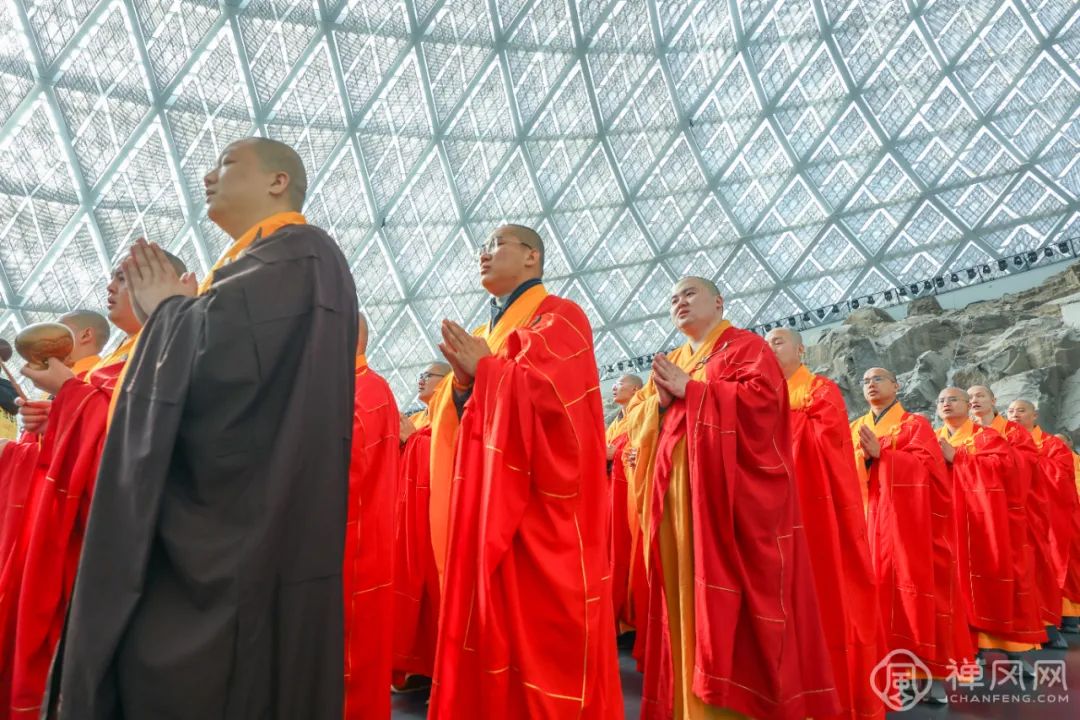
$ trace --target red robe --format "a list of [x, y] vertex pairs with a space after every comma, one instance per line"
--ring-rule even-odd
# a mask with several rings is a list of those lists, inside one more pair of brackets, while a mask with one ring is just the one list
[[395, 400], [387, 382], [368, 367], [364, 355], [357, 356], [352, 448], [349, 473], [349, 497], [343, 575], [345, 602], [345, 719], [386, 720], [390, 717], [390, 687], [392, 672], [393, 636], [393, 562], [394, 518], [399, 456], [399, 414]]
[[[643, 499], [650, 588], [642, 711], [643, 720], [671, 720], [675, 711], [676, 670], [696, 700], [713, 707], [776, 720], [836, 714], [840, 709], [822, 627], [807, 544], [800, 516], [793, 466], [788, 395], [785, 379], [772, 351], [759, 336], [723, 321], [695, 352], [688, 342], [668, 357], [691, 376], [683, 399], [673, 401], [660, 422], [658, 397], [652, 380], [636, 398], [639, 427], [633, 430], [635, 484], [650, 483]], [[683, 552], [664, 544], [664, 533], [669, 533], [685, 507], [690, 514], [692, 581], [683, 574]], [[688, 636], [684, 610], [669, 606], [668, 596], [677, 586], [679, 605], [686, 594], [692, 601], [693, 638]], [[681, 656], [690, 644], [690, 668]], [[672, 617], [681, 623], [677, 634], [671, 630]]]
[[[1073, 516], [1073, 532], [1069, 555], [1069, 563], [1063, 586], [1063, 615], [1071, 617], [1080, 616], [1080, 509]], [[1078, 498], [1080, 502], [1080, 455], [1071, 452], [1074, 469], [1074, 476]]]
[[844, 718], [885, 718], [885, 707], [869, 682], [875, 666], [887, 652], [878, 602], [877, 585], [871, 561], [860, 480], [851, 461], [854, 454], [844, 401], [836, 384], [801, 367], [788, 380], [794, 465], [801, 510], [818, 595], [824, 633], [832, 662]]
[[609, 471], [611, 488], [612, 526], [612, 570], [613, 600], [616, 622], [620, 630], [631, 628], [637, 630], [632, 651], [639, 672], [643, 671], [645, 636], [644, 627], [648, 610], [649, 593], [644, 560], [644, 547], [635, 496], [630, 490], [625, 465], [625, 455], [629, 439], [624, 421], [626, 416], [620, 413], [620, 417], [610, 425], [606, 435], [608, 444], [614, 449]]
[[432, 546], [429, 515], [431, 426], [427, 425], [409, 436], [402, 453], [398, 489], [394, 554], [394, 641], [393, 668], [396, 675], [415, 674], [429, 677], [433, 674], [439, 610], [439, 579]]
[[1073, 538], [1073, 523], [1078, 511], [1078, 501], [1073, 463], [1073, 454], [1066, 444], [1058, 438], [1043, 431], [1040, 427], [1036, 427], [1031, 434], [1043, 460], [1040, 465], [1046, 478], [1049, 498], [1050, 544], [1051, 559], [1058, 587], [1063, 586], [1068, 572], [1070, 549]]
[[945, 424], [937, 433], [956, 449], [950, 467], [956, 501], [958, 540], [956, 547], [968, 623], [975, 631], [1004, 636], [1013, 630], [1014, 562], [1010, 544], [1009, 505], [1006, 490], [1009, 476], [1015, 472], [1013, 454], [1006, 440], [991, 428], [979, 426], [969, 420], [954, 432]]
[[616, 654], [610, 578], [610, 512], [602, 406], [591, 328], [583, 311], [572, 302], [549, 294], [540, 302], [531, 320], [513, 330], [498, 353], [480, 361], [457, 436], [440, 631], [429, 716], [434, 720], [461, 720], [468, 718], [622, 719], [624, 714]]
[[[871, 412], [851, 424], [857, 471], [868, 480], [868, 527], [872, 558], [879, 583], [882, 616], [890, 649], [905, 649], [915, 654], [928, 666], [933, 677], [946, 678], [953, 663], [975, 656], [975, 646], [965, 618], [955, 612], [962, 604], [959, 570], [955, 549], [956, 532], [952, 483], [935, 432], [926, 417], [906, 412], [897, 401], [875, 422]], [[881, 455], [866, 468], [864, 455], [857, 436], [861, 424], [873, 428], [881, 444]]]
[[1033, 644], [1047, 642], [1046, 628], [1056, 612], [1058, 619], [1054, 624], [1060, 622], [1061, 594], [1051, 562], [1049, 544], [1048, 483], [1041, 469], [1039, 452], [1029, 432], [1018, 424], [996, 415], [992, 425], [1009, 443], [1014, 452], [1016, 471], [1010, 491], [1010, 510], [1014, 531], [1013, 546], [1021, 548], [1023, 556], [1017, 559], [1017, 576], [1024, 579], [1017, 587], [1014, 608], [1013, 632], [1005, 637], [1014, 642]]
[[84, 380], [72, 379], [65, 383], [55, 397], [37, 463], [32, 476], [25, 513], [13, 551], [0, 579], [0, 677], [11, 686], [0, 686], [6, 711], [9, 707], [19, 718], [36, 712], [42, 700], [48, 671], [64, 624], [77, 569], [106, 428], [109, 405], [123, 361], [89, 372]]

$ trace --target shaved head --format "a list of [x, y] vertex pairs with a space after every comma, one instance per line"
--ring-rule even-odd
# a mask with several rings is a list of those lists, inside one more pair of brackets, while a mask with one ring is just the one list
[[724, 321], [724, 300], [716, 284], [706, 278], [698, 276], [687, 276], [680, 279], [672, 288], [669, 309], [670, 316], [673, 323], [690, 341], [692, 347], [696, 347], [696, 343], [703, 342], [707, 335]]
[[546, 256], [544, 243], [538, 232], [532, 228], [527, 226], [514, 224], [508, 224], [501, 227], [504, 234], [509, 234], [523, 244], [538, 251], [540, 256], [539, 265], [540, 275], [542, 278]]
[[451, 373], [452, 369], [449, 364], [442, 362], [433, 362], [419, 375], [418, 382], [418, 399], [426, 405], [429, 404], [439, 385], [447, 375]]
[[426, 372], [433, 373], [445, 376], [449, 374], [452, 370], [451, 366], [447, 363], [441, 362], [434, 362], [427, 368]]
[[992, 391], [988, 386], [982, 385], [973, 385], [967, 391], [970, 408], [970, 413], [975, 420], [981, 424], [991, 424], [996, 413], [995, 407], [996, 403], [996, 399]]
[[774, 352], [786, 378], [790, 378], [802, 366], [802, 355], [805, 349], [801, 334], [793, 328], [775, 328], [767, 333], [765, 340]]
[[368, 324], [365, 315], [362, 313], [358, 313], [357, 354], [365, 354], [368, 342]]
[[110, 336], [111, 328], [109, 321], [106, 317], [96, 312], [88, 310], [76, 310], [62, 316], [58, 321], [70, 327], [76, 340], [76, 345], [80, 344], [81, 336], [85, 336], [90, 356], [100, 353], [105, 346]]
[[1038, 417], [1038, 413], [1037, 409], [1033, 403], [1024, 399], [1019, 399], [1012, 402], [1009, 406], [1007, 412], [1008, 419], [1024, 427], [1028, 430], [1033, 430], [1037, 423]]
[[625, 407], [639, 390], [644, 386], [643, 380], [638, 376], [631, 374], [627, 374], [620, 377], [613, 385], [611, 389], [613, 402], [620, 406]]
[[875, 413], [883, 411], [896, 401], [899, 385], [893, 372], [885, 368], [875, 367], [867, 370], [864, 374], [862, 380], [862, 386], [864, 397]]
[[297, 212], [301, 210], [305, 201], [308, 185], [307, 173], [302, 160], [299, 155], [291, 146], [274, 139], [259, 137], [252, 137], [237, 141], [231, 145], [248, 144], [254, 150], [266, 171], [288, 174], [289, 182], [286, 194], [290, 202], [291, 209]]
[[677, 283], [676, 287], [682, 286], [686, 283], [693, 283], [706, 291], [711, 297], [722, 297], [722, 293], [715, 283], [707, 278], [699, 276], [685, 276]]

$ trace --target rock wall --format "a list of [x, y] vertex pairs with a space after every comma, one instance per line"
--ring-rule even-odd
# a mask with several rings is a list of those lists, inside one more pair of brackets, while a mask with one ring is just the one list
[[951, 385], [966, 388], [976, 383], [992, 387], [1002, 412], [1012, 400], [1022, 398], [1036, 403], [1044, 429], [1070, 434], [1074, 441], [1080, 441], [1080, 311], [1080, 262], [1030, 290], [972, 304], [960, 310], [943, 310], [934, 297], [921, 298], [910, 304], [907, 318], [896, 320], [876, 307], [854, 311], [839, 327], [825, 331], [817, 343], [807, 348], [806, 365], [836, 381], [844, 394], [852, 418], [868, 410], [861, 389], [861, 376], [868, 367], [882, 366], [896, 373], [901, 384], [900, 399], [907, 410], [921, 412], [934, 419], [936, 396], [942, 388]]

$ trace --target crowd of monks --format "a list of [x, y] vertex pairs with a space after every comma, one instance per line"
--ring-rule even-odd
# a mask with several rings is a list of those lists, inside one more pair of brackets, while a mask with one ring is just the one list
[[[429, 718], [623, 719], [617, 637], [623, 635], [643, 676], [642, 719], [884, 717], [886, 706], [870, 678], [891, 651], [904, 650], [921, 660], [927, 683], [965, 675], [990, 650], [1024, 663], [1033, 648], [1065, 645], [1058, 628], [1075, 632], [1080, 609], [1080, 461], [1065, 438], [1042, 431], [1033, 404], [1017, 399], [1000, 415], [990, 387], [944, 388], [938, 398], [939, 427], [900, 406], [894, 372], [870, 367], [861, 384], [870, 412], [851, 423], [838, 385], [802, 364], [803, 338], [793, 329], [775, 329], [764, 338], [728, 322], [719, 289], [708, 278], [684, 277], [670, 291], [669, 318], [686, 341], [673, 352], [656, 354], [648, 381], [625, 375], [610, 390], [619, 415], [607, 427], [590, 322], [580, 306], [545, 289], [543, 238], [525, 225], [501, 225], [478, 248], [479, 282], [491, 298], [488, 321], [472, 331], [442, 320], [440, 354], [417, 380], [422, 411], [405, 418], [367, 350], [368, 333], [346, 260], [334, 241], [302, 216], [307, 174], [294, 150], [276, 141], [250, 137], [227, 146], [205, 180], [209, 217], [235, 240], [202, 281], [156, 244], [137, 240], [106, 282], [108, 317], [80, 310], [60, 318], [76, 338], [72, 355], [23, 372], [47, 399], [17, 400], [23, 433], [0, 448], [0, 718], [390, 718], [390, 692], [430, 688]], [[123, 339], [103, 357], [114, 327]]]

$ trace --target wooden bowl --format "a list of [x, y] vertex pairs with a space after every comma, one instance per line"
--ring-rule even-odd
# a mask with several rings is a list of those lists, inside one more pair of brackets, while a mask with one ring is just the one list
[[45, 361], [50, 358], [66, 359], [74, 349], [74, 337], [70, 329], [65, 324], [45, 322], [28, 326], [15, 337], [15, 349], [26, 361], [29, 368], [41, 370], [47, 367]]

